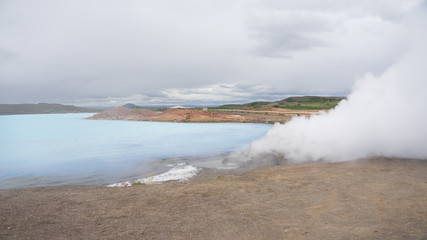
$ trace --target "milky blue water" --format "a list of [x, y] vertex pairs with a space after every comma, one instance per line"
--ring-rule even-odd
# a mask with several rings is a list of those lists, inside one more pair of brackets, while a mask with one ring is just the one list
[[215, 123], [172, 123], [99, 120], [86, 120], [93, 114], [85, 113], [81, 114], [49, 114], [0, 116], [0, 189], [21, 187], [78, 184], [108, 184], [126, 179], [145, 176], [156, 171], [156, 165], [152, 164], [162, 159], [178, 159], [182, 161], [194, 159], [202, 159], [209, 156], [219, 156], [226, 153], [247, 148], [251, 142], [264, 136], [271, 126], [263, 124]]

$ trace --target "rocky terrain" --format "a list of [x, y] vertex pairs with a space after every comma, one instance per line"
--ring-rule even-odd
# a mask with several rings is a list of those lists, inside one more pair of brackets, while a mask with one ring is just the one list
[[225, 114], [217, 113], [209, 111], [203, 111], [192, 109], [168, 109], [161, 112], [155, 112], [150, 110], [144, 109], [131, 109], [124, 107], [115, 107], [117, 108], [110, 109], [97, 114], [96, 114], [88, 119], [121, 120], [148, 121], [155, 121], [178, 122], [251, 122], [254, 120], [248, 117], [232, 114]]
[[319, 110], [295, 110], [276, 108], [269, 108], [258, 110], [226, 109], [217, 109], [205, 111], [193, 109], [168, 109], [156, 112], [146, 109], [131, 109], [124, 107], [117, 107], [96, 114], [88, 119], [103, 120], [121, 120], [144, 121], [154, 121], [177, 122], [241, 122], [264, 123], [272, 123], [279, 122], [283, 123], [290, 120], [294, 116], [309, 116], [313, 114], [317, 114]]
[[159, 115], [159, 113], [154, 112], [150, 110], [144, 109], [130, 109], [125, 107], [119, 106], [121, 107], [116, 107], [112, 109], [106, 110], [96, 114], [93, 116], [89, 117], [89, 119], [106, 120], [123, 120], [144, 121], [149, 121], [150, 117]]

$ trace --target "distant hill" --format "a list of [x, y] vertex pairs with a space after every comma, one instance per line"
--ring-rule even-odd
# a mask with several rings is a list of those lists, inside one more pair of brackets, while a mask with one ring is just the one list
[[345, 97], [332, 97], [310, 96], [304, 96], [300, 97], [290, 97], [282, 100], [271, 102], [253, 102], [245, 104], [233, 104], [225, 105], [218, 107], [209, 109], [257, 109], [270, 108], [275, 107], [273, 108], [296, 109], [303, 109], [307, 110], [312, 109], [314, 110], [319, 109], [330, 109], [335, 107], [341, 100], [345, 99]]
[[132, 103], [128, 103], [122, 106], [129, 109], [142, 109], [143, 107], [138, 106]]
[[43, 103], [37, 104], [0, 104], [0, 115], [5, 115], [28, 114], [37, 114], [60, 113], [79, 113], [94, 112], [98, 112], [101, 110], [83, 108], [70, 105], [55, 104]]

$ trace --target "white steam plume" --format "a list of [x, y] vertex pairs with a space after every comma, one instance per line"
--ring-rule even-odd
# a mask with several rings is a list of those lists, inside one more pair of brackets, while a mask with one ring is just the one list
[[414, 40], [409, 50], [402, 58], [379, 76], [367, 74], [355, 84], [352, 93], [333, 110], [310, 118], [298, 117], [283, 125], [277, 124], [272, 128], [264, 138], [255, 142], [237, 158], [252, 161], [274, 157], [275, 161], [282, 160], [289, 162], [322, 161], [332, 162], [345, 161], [374, 156], [416, 158], [427, 159], [427, 32], [427, 22], [423, 11], [416, 19], [412, 19], [408, 37]]

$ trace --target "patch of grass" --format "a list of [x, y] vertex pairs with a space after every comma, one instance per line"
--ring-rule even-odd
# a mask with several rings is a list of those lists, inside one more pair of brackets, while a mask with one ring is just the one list
[[304, 97], [291, 97], [277, 102], [280, 108], [293, 109], [330, 109], [335, 107], [340, 101], [344, 99], [343, 97], [323, 97], [311, 96], [308, 96]]
[[244, 104], [230, 104], [217, 107], [208, 107], [212, 110], [233, 109], [243, 109], [247, 110], [264, 108], [273, 107], [289, 109], [313, 110], [324, 109], [332, 109], [342, 100], [346, 98], [342, 97], [331, 97], [309, 96], [304, 96], [300, 97], [290, 97], [279, 101], [271, 102], [263, 102], [261, 101]]

